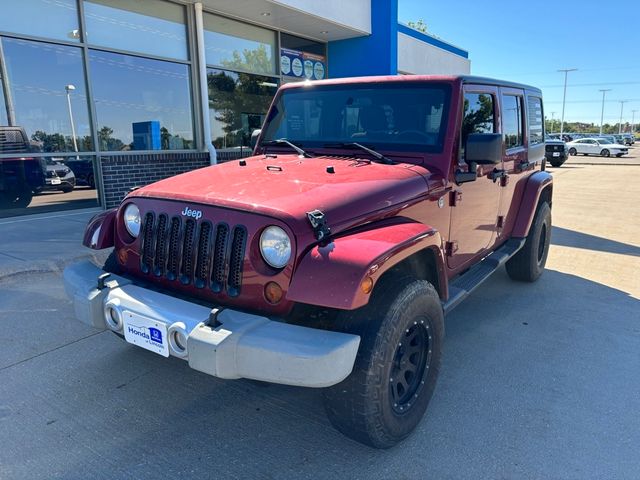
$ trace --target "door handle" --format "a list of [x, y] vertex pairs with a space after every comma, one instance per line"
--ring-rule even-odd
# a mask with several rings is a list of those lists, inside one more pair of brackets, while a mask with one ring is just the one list
[[494, 183], [499, 179], [503, 177], [506, 177], [507, 175], [506, 171], [502, 169], [498, 169], [494, 168], [494, 170], [490, 173], [490, 177], [493, 181]]

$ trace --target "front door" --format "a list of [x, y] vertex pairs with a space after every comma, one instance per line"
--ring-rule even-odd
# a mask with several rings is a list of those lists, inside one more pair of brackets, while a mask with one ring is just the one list
[[[500, 198], [500, 182], [493, 181], [493, 169], [502, 169], [502, 165], [477, 165], [477, 180], [456, 186], [452, 193], [450, 230], [447, 257], [448, 266], [452, 269], [462, 269], [484, 254], [495, 242]], [[496, 106], [498, 101], [498, 88], [478, 85], [466, 85], [464, 92], [464, 107], [458, 163], [459, 170], [467, 170], [468, 166], [464, 161], [464, 149], [468, 135], [474, 133], [497, 133], [499, 122]]]

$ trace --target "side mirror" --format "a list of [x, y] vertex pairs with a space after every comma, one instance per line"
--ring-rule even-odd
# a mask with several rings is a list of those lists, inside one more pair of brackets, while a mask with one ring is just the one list
[[261, 129], [257, 129], [252, 132], [250, 140], [250, 145], [252, 149], [255, 149], [258, 139], [261, 133]]
[[471, 134], [468, 136], [465, 148], [465, 161], [469, 164], [475, 163], [480, 165], [485, 164], [499, 164], [502, 160], [502, 134], [496, 133], [491, 134]]

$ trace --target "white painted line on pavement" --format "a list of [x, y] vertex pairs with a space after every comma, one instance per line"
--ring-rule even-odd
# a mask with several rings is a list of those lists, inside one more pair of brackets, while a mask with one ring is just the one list
[[31, 218], [22, 218], [15, 220], [5, 220], [7, 221], [0, 220], [0, 225], [5, 225], [24, 222], [55, 218], [87, 214], [90, 213], [97, 213], [103, 210], [100, 208], [94, 208], [92, 209], [79, 211], [62, 214], [52, 215], [40, 217], [32, 216], [28, 216]]

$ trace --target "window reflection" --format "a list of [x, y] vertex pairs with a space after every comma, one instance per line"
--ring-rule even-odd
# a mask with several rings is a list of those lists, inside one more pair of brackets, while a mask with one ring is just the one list
[[505, 145], [506, 150], [507, 149], [523, 145], [522, 130], [522, 113], [520, 97], [509, 95], [502, 95], [502, 121]]
[[207, 76], [209, 92], [209, 101], [213, 143], [218, 150], [239, 150], [247, 146], [247, 154], [250, 150], [249, 143], [251, 134], [253, 130], [261, 128], [264, 118], [278, 86], [277, 80], [269, 77], [227, 71], [209, 68]]
[[90, 44], [184, 60], [188, 58], [184, 7], [164, 1], [148, 0], [143, 2], [92, 0], [84, 2], [84, 9], [87, 33], [87, 39]]
[[218, 16], [208, 14], [204, 16], [205, 36], [205, 47], [206, 63], [235, 70], [241, 70], [262, 74], [276, 74], [275, 60], [276, 36], [273, 31]]
[[464, 156], [467, 138], [470, 134], [483, 133], [494, 133], [494, 113], [493, 96], [486, 93], [466, 93], [464, 97], [464, 102], [463, 121], [461, 135], [461, 156]]
[[7, 32], [20, 33], [40, 37], [51, 38], [68, 41], [80, 41], [76, 0], [6, 0], [1, 2], [0, 29]]
[[4, 108], [3, 124], [22, 127], [36, 150], [47, 152], [88, 151], [93, 149], [83, 69], [83, 62], [80, 48], [6, 38], [1, 38], [3, 58], [7, 75], [3, 82], [9, 92], [5, 100], [11, 99], [12, 108]]
[[98, 136], [100, 150], [160, 150], [191, 149], [194, 145], [192, 111], [191, 107], [189, 73], [187, 65], [92, 50], [89, 54], [93, 92], [96, 109]]

